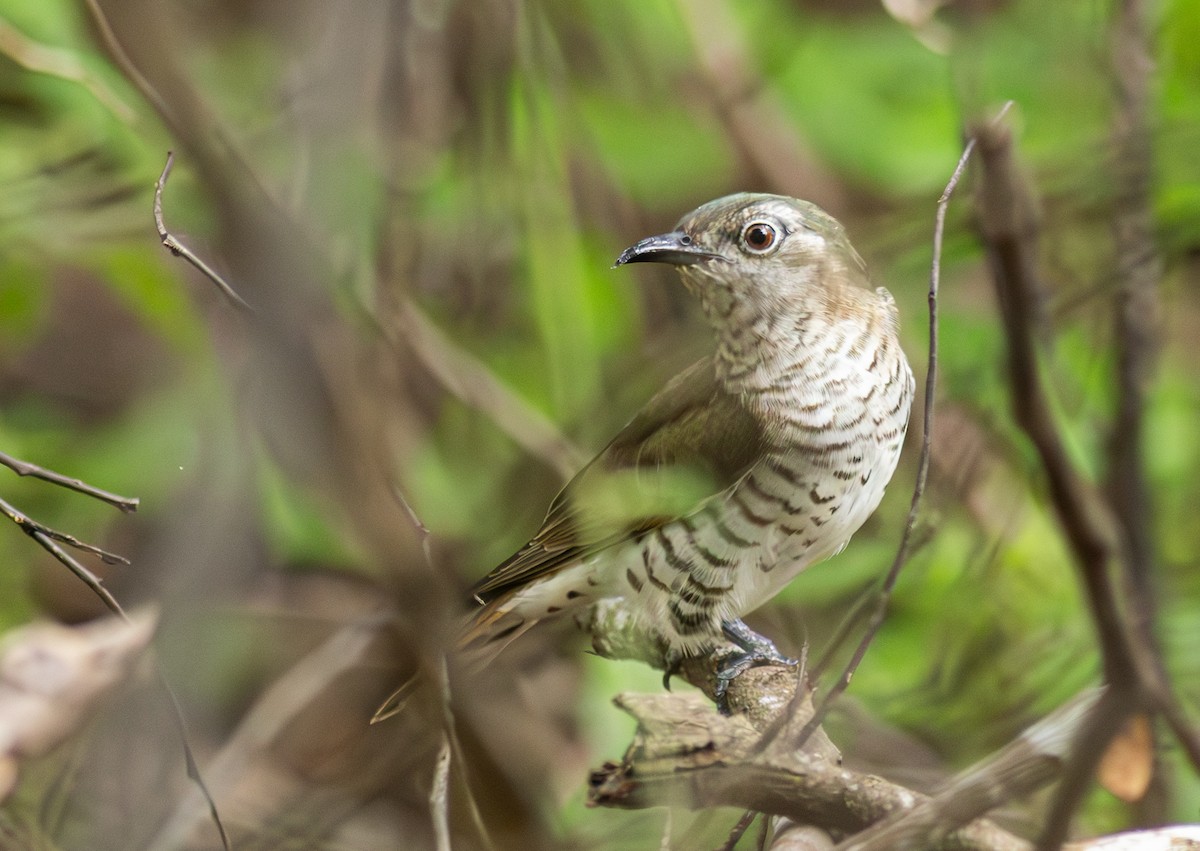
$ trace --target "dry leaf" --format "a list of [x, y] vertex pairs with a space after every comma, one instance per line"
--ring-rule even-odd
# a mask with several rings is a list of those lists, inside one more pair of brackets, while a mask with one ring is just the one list
[[1139, 714], [1131, 718], [1124, 729], [1114, 738], [1101, 760], [1097, 770], [1097, 778], [1102, 786], [1115, 796], [1128, 803], [1140, 800], [1145, 793], [1152, 777], [1154, 765], [1154, 742], [1148, 718], [1144, 715]]

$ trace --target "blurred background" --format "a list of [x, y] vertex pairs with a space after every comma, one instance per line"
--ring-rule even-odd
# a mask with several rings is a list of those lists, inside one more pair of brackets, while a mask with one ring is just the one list
[[[843, 221], [876, 280], [896, 295], [917, 380], [926, 374], [928, 281], [935, 205], [961, 151], [965, 125], [993, 116], [1007, 99], [1023, 165], [1040, 198], [1045, 365], [1075, 462], [1102, 477], [1113, 407], [1114, 86], [1111, 3], [1022, 0], [652, 0], [631, 4], [594, 0], [107, 0], [0, 0], [0, 450], [142, 501], [135, 515], [0, 469], [0, 496], [43, 523], [131, 558], [129, 567], [91, 563], [123, 605], [158, 604], [154, 659], [178, 694], [195, 751], [238, 848], [432, 848], [428, 803], [440, 733], [436, 699], [374, 728], [365, 723], [389, 690], [443, 647], [466, 588], [530, 536], [558, 487], [670, 376], [710, 349], [709, 331], [668, 268], [609, 269], [620, 250], [708, 200], [738, 190], [778, 192], [814, 200]], [[969, 175], [949, 210], [942, 288], [941, 380], [931, 482], [915, 555], [901, 578], [889, 617], [828, 729], [849, 759], [916, 787], [982, 757], [1099, 677], [1095, 635], [1031, 449], [1011, 421], [1002, 332], [972, 220]], [[658, 671], [592, 658], [570, 629], [535, 630], [483, 677], [454, 685], [464, 756], [452, 771], [451, 819], [456, 848], [485, 847], [461, 792], [465, 772], [494, 847], [603, 849], [719, 846], [739, 813], [619, 812], [584, 807], [587, 769], [620, 757], [633, 726], [610, 702], [618, 691], [662, 689]], [[1154, 218], [1163, 263], [1160, 361], [1147, 418], [1161, 643], [1188, 705], [1200, 699], [1200, 526], [1200, 381], [1192, 345], [1200, 332], [1200, 52], [1200, 1], [1166, 0], [1151, 6]], [[63, 746], [22, 762], [19, 786], [0, 812], [0, 835], [11, 848], [214, 848], [219, 840], [190, 783], [167, 702], [145, 667], [86, 715]], [[920, 420], [883, 506], [840, 557], [805, 574], [750, 621], [788, 652], [821, 652], [837, 623], [890, 564], [911, 498]], [[74, 625], [104, 614], [96, 596], [13, 526], [3, 527], [0, 632], [44, 618]], [[1200, 818], [1200, 783], [1167, 744], [1147, 796], [1128, 804], [1099, 789], [1089, 797], [1077, 830], [1097, 834], [1130, 824]], [[171, 149], [177, 162], [163, 196], [166, 225], [221, 273], [256, 311], [250, 318], [158, 242], [152, 212], [154, 184]]]

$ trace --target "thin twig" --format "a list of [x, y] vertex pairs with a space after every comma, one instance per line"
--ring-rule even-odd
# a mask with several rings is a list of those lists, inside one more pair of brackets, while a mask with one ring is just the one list
[[[734, 825], [731, 830], [727, 839], [716, 851], [732, 851], [759, 814], [756, 810], [746, 810]], [[766, 818], [764, 815], [764, 822]]]
[[448, 734], [444, 730], [435, 765], [435, 769], [429, 802], [433, 825], [436, 851], [451, 851], [451, 844], [449, 820], [449, 779], [451, 763], [451, 748]]
[[214, 283], [229, 302], [239, 310], [253, 314], [253, 309], [232, 287], [225, 279], [167, 230], [162, 213], [162, 194], [173, 165], [173, 152], [168, 151], [166, 162], [160, 176], [155, 185], [153, 211], [156, 227], [162, 244], [174, 255], [188, 262]]
[[449, 338], [411, 300], [405, 299], [398, 304], [385, 321], [368, 310], [367, 315], [390, 344], [403, 347], [412, 352], [447, 392], [471, 407], [484, 413], [505, 434], [527, 452], [550, 466], [565, 480], [573, 476], [588, 458], [569, 441], [548, 418], [513, 391], [484, 364]]
[[128, 617], [111, 593], [104, 587], [100, 578], [57, 545], [56, 540], [74, 547], [100, 555], [108, 563], [129, 563], [126, 559], [104, 551], [78, 541], [71, 536], [55, 531], [31, 519], [4, 500], [0, 498], [0, 512], [9, 518], [22, 530], [70, 570], [96, 594], [109, 610], [124, 620], [128, 621]]
[[23, 531], [32, 537], [43, 536], [67, 545], [75, 549], [95, 555], [108, 564], [130, 564], [129, 559], [79, 540], [73, 536], [53, 529], [29, 517], [4, 500], [0, 499], [0, 512], [9, 518]]
[[470, 817], [484, 848], [493, 851], [495, 847], [473, 793], [465, 770], [466, 762], [463, 749], [457, 734], [451, 703], [449, 671], [445, 655], [439, 657], [437, 676], [438, 691], [442, 712], [443, 734], [449, 743], [454, 763], [460, 766], [465, 800]]
[[124, 497], [95, 487], [75, 478], [71, 478], [0, 452], [0, 465], [6, 466], [20, 476], [30, 476], [93, 497], [128, 513], [137, 511], [140, 499]]
[[[927, 481], [931, 455], [938, 363], [938, 299], [945, 220], [950, 199], [962, 176], [976, 144], [973, 136], [966, 142], [961, 156], [937, 204], [928, 300], [929, 322], [929, 346], [923, 415], [922, 439], [917, 474], [908, 515], [896, 555], [880, 587], [878, 600], [863, 636], [838, 680], [834, 683], [798, 737], [798, 743], [802, 744], [820, 726], [834, 701], [845, 691], [885, 618], [895, 584], [910, 554], [914, 531]], [[1001, 122], [1012, 105], [1011, 101], [1003, 106], [992, 122]]]
[[422, 552], [428, 568], [434, 571], [434, 562], [432, 554], [432, 533], [416, 513], [402, 491], [398, 486], [393, 486], [392, 493], [417, 532], [421, 545]]

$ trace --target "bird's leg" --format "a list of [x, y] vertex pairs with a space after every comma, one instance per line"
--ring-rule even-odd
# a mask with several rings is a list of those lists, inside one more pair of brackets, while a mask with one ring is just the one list
[[716, 675], [717, 681], [715, 691], [717, 707], [720, 713], [726, 715], [731, 714], [725, 698], [730, 683], [743, 672], [753, 667], [771, 664], [794, 666], [798, 664], [797, 660], [783, 656], [769, 639], [753, 631], [740, 618], [722, 622], [722, 631], [726, 637], [742, 651], [731, 655], [724, 659]]

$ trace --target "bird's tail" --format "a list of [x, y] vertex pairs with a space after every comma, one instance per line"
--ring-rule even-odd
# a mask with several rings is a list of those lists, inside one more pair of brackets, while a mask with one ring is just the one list
[[[535, 625], [539, 620], [520, 615], [504, 605], [502, 601], [496, 601], [481, 608], [464, 623], [454, 648], [457, 663], [460, 668], [468, 673], [477, 672], [486, 668], [514, 641]], [[399, 714], [427, 678], [419, 669], [389, 695], [372, 716], [370, 723], [375, 724]]]

